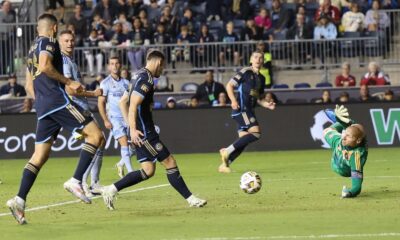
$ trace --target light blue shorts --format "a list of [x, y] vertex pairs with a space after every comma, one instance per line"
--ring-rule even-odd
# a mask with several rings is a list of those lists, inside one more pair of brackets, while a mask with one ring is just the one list
[[115, 117], [111, 117], [109, 118], [112, 125], [112, 129], [111, 130], [113, 137], [117, 140], [122, 137], [124, 136], [128, 136], [127, 132], [128, 130], [128, 128], [123, 118]]

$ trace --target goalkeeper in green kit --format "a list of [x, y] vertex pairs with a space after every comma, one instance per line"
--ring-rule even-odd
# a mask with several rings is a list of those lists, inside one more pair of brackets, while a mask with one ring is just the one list
[[333, 171], [344, 177], [351, 177], [351, 188], [343, 187], [341, 196], [344, 198], [349, 198], [356, 197], [361, 191], [363, 179], [363, 168], [367, 160], [368, 152], [364, 130], [363, 126], [354, 122], [349, 116], [348, 110], [343, 106], [336, 105], [336, 109], [334, 111], [329, 109], [325, 110], [326, 115], [335, 123], [324, 130], [324, 137], [333, 151], [331, 161], [331, 166]]

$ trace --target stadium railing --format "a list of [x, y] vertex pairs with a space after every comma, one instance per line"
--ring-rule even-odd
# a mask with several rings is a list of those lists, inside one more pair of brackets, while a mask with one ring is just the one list
[[[283, 40], [266, 42], [272, 55], [273, 62], [276, 66], [284, 68], [300, 68], [305, 67], [326, 68], [339, 65], [345, 58], [358, 58], [361, 65], [369, 62], [371, 58], [382, 57], [382, 64], [400, 64], [400, 10], [385, 10], [390, 16], [391, 24], [384, 32], [364, 34], [356, 37], [352, 34], [332, 40]], [[144, 51], [149, 48], [153, 47], [161, 49], [165, 52], [168, 59], [166, 70], [171, 71], [188, 71], [209, 69], [222, 70], [239, 68], [244, 65], [248, 64], [251, 52], [256, 48], [256, 42], [238, 42], [233, 44], [218, 42], [214, 43], [195, 43], [180, 45], [174, 44], [125, 47], [108, 47], [104, 46], [97, 48], [80, 47], [76, 48], [75, 58], [83, 73], [87, 72], [86, 54], [98, 50], [103, 54], [103, 71], [107, 70], [105, 66], [107, 57], [113, 53], [119, 53], [125, 66], [130, 66], [128, 54], [130, 52]], [[0, 24], [0, 78], [5, 76], [10, 72], [15, 72], [20, 76], [25, 75], [25, 58], [30, 46], [36, 35], [36, 23], [19, 23], [15, 24]], [[238, 65], [233, 64], [233, 54], [236, 50], [241, 57]], [[219, 60], [221, 51], [225, 53], [226, 63], [222, 64]]]

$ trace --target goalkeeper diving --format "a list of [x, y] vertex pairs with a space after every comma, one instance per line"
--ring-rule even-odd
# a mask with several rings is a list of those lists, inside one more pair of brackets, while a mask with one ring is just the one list
[[333, 171], [342, 176], [351, 178], [351, 188], [343, 187], [341, 194], [342, 198], [353, 198], [360, 194], [362, 188], [363, 178], [363, 168], [367, 160], [368, 152], [366, 141], [365, 132], [363, 126], [354, 122], [355, 121], [350, 118], [347, 107], [336, 105], [336, 110], [325, 110], [326, 115], [334, 122], [330, 127], [324, 129], [324, 137], [330, 146], [332, 150], [331, 166]]

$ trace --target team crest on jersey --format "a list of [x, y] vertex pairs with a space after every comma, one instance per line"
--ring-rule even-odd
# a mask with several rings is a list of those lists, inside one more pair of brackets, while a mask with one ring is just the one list
[[146, 85], [142, 85], [141, 88], [141, 90], [145, 92], [146, 94], [149, 90], [149, 89]]
[[250, 120], [251, 123], [253, 123], [257, 120], [253, 117], [251, 117]]
[[157, 143], [155, 146], [155, 147], [157, 151], [161, 151], [163, 149], [163, 145], [161, 143]]

